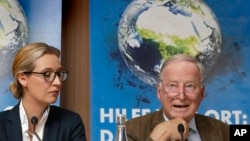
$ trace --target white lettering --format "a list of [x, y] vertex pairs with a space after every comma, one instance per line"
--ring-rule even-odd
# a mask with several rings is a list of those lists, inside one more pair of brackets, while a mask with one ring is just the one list
[[109, 130], [101, 130], [100, 132], [101, 136], [100, 139], [101, 137], [100, 141], [113, 141], [113, 135], [111, 131]]
[[241, 134], [242, 136], [247, 133], [247, 130], [245, 129], [241, 129], [241, 133], [243, 134]]
[[147, 114], [150, 113], [150, 109], [132, 109], [132, 118], [139, 117]]
[[[210, 116], [222, 121], [228, 124], [240, 124], [246, 122], [247, 117], [245, 117], [247, 116], [243, 114], [242, 111], [238, 110], [231, 110], [233, 111], [227, 110], [221, 110], [219, 114], [219, 111], [213, 110], [208, 110], [205, 114], [206, 116]], [[240, 121], [242, 116], [243, 120], [242, 118], [243, 121], [242, 122]], [[234, 122], [233, 120], [234, 118]]]
[[234, 135], [235, 136], [241, 136], [239, 129], [236, 129]]
[[213, 117], [217, 119], [220, 119], [219, 113], [217, 111], [213, 110], [209, 110], [204, 114], [208, 116], [215, 115]]
[[132, 118], [139, 117], [140, 115], [140, 109], [133, 109], [132, 112]]
[[[232, 114], [236, 115], [235, 116], [235, 124], [240, 124], [240, 115], [243, 113], [240, 111], [232, 111]], [[230, 124], [231, 124], [231, 123], [230, 122]]]
[[235, 134], [234, 132], [234, 136], [242, 136], [248, 132], [246, 131], [248, 130], [244, 129], [239, 130], [241, 129], [236, 129]]
[[146, 114], [150, 113], [150, 109], [142, 109], [142, 115], [146, 115]]
[[117, 115], [122, 114], [126, 115], [126, 109], [124, 108], [120, 109], [116, 108], [115, 110], [116, 116], [117, 118]]
[[105, 113], [105, 109], [103, 108], [101, 108], [100, 111], [100, 122], [103, 123], [105, 122], [105, 118], [109, 118], [108, 119], [110, 123], [112, 122], [113, 124], [114, 120], [114, 113], [112, 108], [109, 108], [109, 112], [107, 113]]
[[231, 124], [230, 117], [231, 119], [231, 115], [230, 111], [222, 110], [221, 113], [221, 121], [225, 122], [229, 124]]
[[[109, 123], [115, 123], [116, 121], [116, 117], [118, 114], [122, 114], [126, 115], [126, 118], [127, 120], [133, 118], [142, 116], [147, 114], [151, 112], [151, 109], [144, 109], [136, 108], [130, 109], [130, 111], [129, 112], [127, 108], [100, 108], [100, 123], [108, 122]], [[239, 110], [223, 110], [219, 111], [212, 109], [205, 111], [204, 115], [212, 117], [228, 124], [246, 124], [247, 122], [247, 115], [245, 114], [243, 114], [243, 112]], [[156, 111], [158, 109], [156, 109], [152, 111]]]

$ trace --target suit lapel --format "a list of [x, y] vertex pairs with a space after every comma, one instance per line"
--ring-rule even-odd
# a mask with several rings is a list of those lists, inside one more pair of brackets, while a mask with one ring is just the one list
[[220, 138], [219, 131], [215, 128], [212, 126], [211, 125], [206, 119], [201, 117], [202, 116], [196, 115], [195, 120], [196, 118], [196, 122], [197, 130], [198, 130], [202, 141], [215, 141], [220, 140]]
[[46, 141], [54, 141], [58, 140], [59, 128], [59, 122], [57, 117], [57, 113], [53, 107], [52, 105], [50, 108], [49, 115], [47, 121], [45, 125], [44, 132], [43, 140]]
[[10, 141], [14, 141], [22, 139], [22, 131], [20, 119], [19, 112], [19, 104], [17, 104], [9, 113], [6, 117], [7, 132]]
[[151, 123], [151, 130], [150, 128], [151, 131], [150, 132], [160, 123], [164, 122], [163, 113], [162, 109], [158, 110], [160, 111], [157, 111], [155, 115], [153, 115], [153, 119], [150, 119], [154, 122]]

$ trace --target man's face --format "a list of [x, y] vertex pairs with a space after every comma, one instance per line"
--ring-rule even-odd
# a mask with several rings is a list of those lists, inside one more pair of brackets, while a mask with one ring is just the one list
[[192, 119], [196, 112], [200, 104], [204, 97], [204, 86], [202, 85], [200, 72], [196, 65], [193, 63], [185, 61], [174, 61], [176, 62], [172, 62], [165, 67], [162, 73], [162, 77], [161, 79], [162, 81], [158, 84], [157, 91], [157, 96], [161, 103], [163, 108], [164, 114], [170, 119], [176, 118], [179, 117], [184, 119], [188, 122]]

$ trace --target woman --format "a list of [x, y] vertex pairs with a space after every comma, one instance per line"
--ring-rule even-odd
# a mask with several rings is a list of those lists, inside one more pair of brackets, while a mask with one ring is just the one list
[[5, 111], [0, 113], [0, 141], [38, 141], [42, 140], [47, 141], [86, 141], [85, 130], [81, 117], [77, 113], [55, 106], [50, 105], [56, 102], [60, 90], [62, 86], [62, 82], [67, 79], [68, 72], [62, 68], [60, 61], [60, 51], [56, 48], [43, 43], [32, 43], [23, 47], [17, 52], [12, 65], [12, 71], [14, 80], [10, 85], [10, 89], [16, 99], [20, 99], [17, 105], [11, 110]]

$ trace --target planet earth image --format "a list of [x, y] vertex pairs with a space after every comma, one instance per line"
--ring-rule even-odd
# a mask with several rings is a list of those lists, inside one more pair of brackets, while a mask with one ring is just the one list
[[158, 77], [162, 63], [169, 57], [176, 54], [188, 54], [198, 59], [205, 67], [207, 74], [215, 64], [221, 52], [221, 46], [222, 38], [219, 23], [215, 15], [206, 3], [200, 0], [134, 0], [128, 5], [123, 13], [122, 12], [118, 29], [118, 41], [119, 49], [124, 60], [129, 69], [142, 81], [152, 86], [156, 85], [158, 81]]
[[1, 0], [0, 3], [0, 89], [0, 93], [4, 93], [6, 91], [2, 88], [8, 88], [9, 82], [12, 79], [11, 74], [11, 66], [14, 56], [19, 48], [26, 44], [28, 32], [26, 17], [23, 10], [21, 6], [17, 0]]

